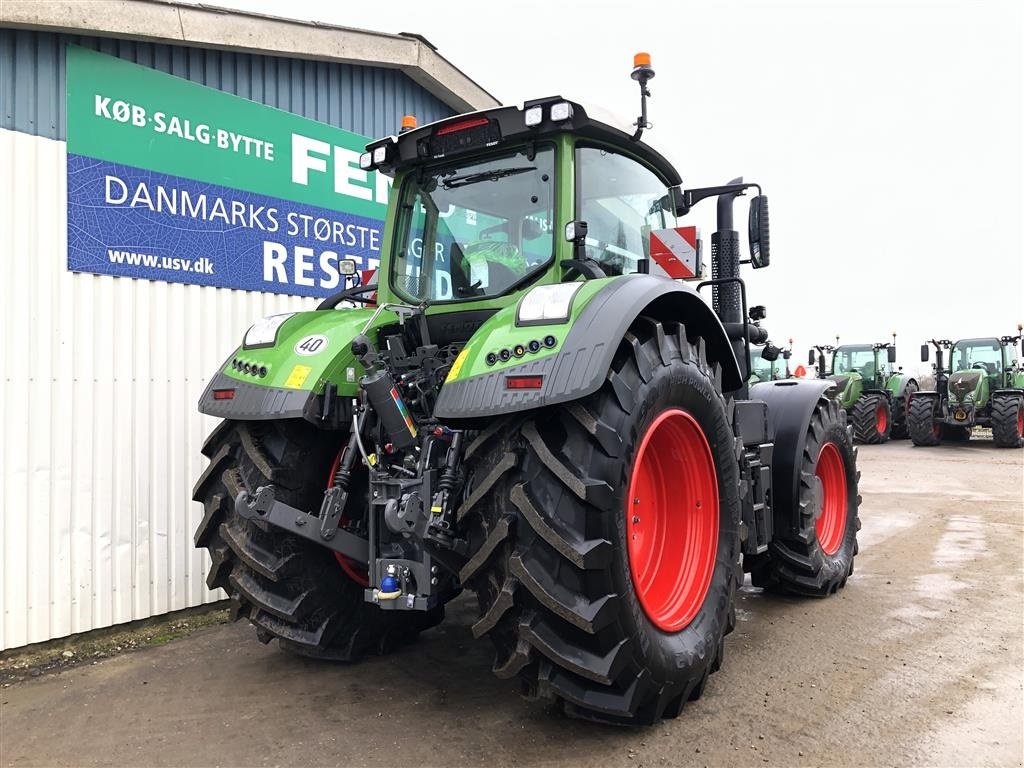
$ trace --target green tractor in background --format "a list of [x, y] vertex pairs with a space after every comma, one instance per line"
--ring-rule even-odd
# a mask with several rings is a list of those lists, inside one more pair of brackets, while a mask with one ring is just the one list
[[[747, 383], [752, 384], [793, 378], [793, 373], [790, 369], [789, 363], [792, 353], [793, 341], [791, 337], [786, 348], [775, 347], [770, 341], [766, 343], [759, 353], [752, 355], [750, 374]], [[759, 309], [755, 306], [752, 311]]]
[[[518, 680], [525, 695], [555, 699], [569, 715], [618, 724], [654, 723], [698, 698], [724, 658], [724, 638], [736, 625], [735, 597], [747, 571], [757, 587], [822, 598], [845, 586], [857, 551], [859, 471], [845, 414], [819, 381], [748, 382], [752, 350], [769, 338], [748, 311], [732, 208], [736, 197], [755, 187], [746, 224], [753, 268], [769, 265], [768, 208], [759, 186], [738, 180], [715, 187], [683, 189], [677, 169], [643, 141], [650, 57], [639, 56], [632, 75], [641, 84], [641, 112], [632, 135], [591, 117], [580, 104], [554, 97], [457, 116], [371, 142], [359, 165], [394, 177], [376, 279], [327, 297], [316, 310], [269, 317], [251, 326], [201, 395], [200, 411], [222, 419], [202, 449], [211, 462], [193, 490], [204, 511], [194, 541], [211, 555], [208, 585], [228, 592], [234, 616], [250, 620], [259, 639], [309, 657], [346, 661], [393, 648], [442, 620], [446, 604], [468, 588], [479, 606], [472, 634], [493, 641], [497, 677]], [[705, 281], [694, 229], [677, 223], [701, 200], [717, 198], [717, 230], [712, 234], [711, 279]], [[354, 282], [358, 264], [348, 259], [341, 265]]]
[[[916, 446], [934, 446], [945, 440], [968, 441], [974, 426], [991, 427], [994, 442], [998, 447], [1018, 448], [1024, 445], [1024, 373], [1016, 349], [1022, 338], [1019, 324], [1017, 336], [964, 339], [954, 343], [946, 339], [929, 341], [936, 351], [935, 374], [937, 391], [916, 393], [910, 402], [909, 413], [910, 436]], [[929, 343], [921, 346], [921, 362], [929, 361]], [[949, 352], [949, 365], [944, 362], [944, 351]]]
[[[808, 362], [811, 366], [817, 365], [818, 377], [834, 382], [828, 393], [848, 412], [856, 440], [866, 444], [881, 444], [891, 439], [904, 439], [908, 437], [907, 405], [919, 387], [917, 381], [896, 368], [895, 332], [892, 343], [820, 345], [809, 351]], [[831, 367], [826, 369], [826, 354], [831, 354]]]

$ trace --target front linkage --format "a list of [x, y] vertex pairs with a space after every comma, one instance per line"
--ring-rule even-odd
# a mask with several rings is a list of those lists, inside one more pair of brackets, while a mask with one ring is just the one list
[[[404, 326], [384, 338], [386, 348], [380, 352], [365, 332], [352, 341], [352, 353], [366, 371], [359, 381], [361, 396], [350, 405], [353, 415], [349, 437], [318, 512], [301, 510], [277, 498], [273, 484], [239, 492], [235, 503], [241, 517], [274, 526], [327, 548], [368, 570], [365, 598], [383, 609], [429, 610], [443, 604], [459, 589], [453, 575], [465, 560], [466, 541], [454, 535], [454, 511], [462, 486], [461, 463], [465, 432], [442, 425], [432, 414], [436, 396], [459, 351], [459, 346], [418, 345], [412, 355], [405, 352], [414, 337], [430, 338], [423, 307], [386, 305], [377, 310], [400, 310]], [[369, 513], [363, 521], [343, 521], [356, 468], [367, 473]], [[362, 530], [354, 534], [343, 523], [356, 523]], [[416, 326], [415, 333], [405, 333], [406, 322]]]

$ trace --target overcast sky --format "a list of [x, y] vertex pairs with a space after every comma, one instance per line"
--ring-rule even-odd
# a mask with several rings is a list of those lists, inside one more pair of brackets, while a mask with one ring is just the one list
[[[751, 302], [765, 304], [774, 342], [793, 336], [801, 359], [814, 341], [882, 341], [899, 332], [900, 364], [918, 368], [918, 345], [927, 338], [1010, 334], [1024, 317], [1024, 279], [1022, 118], [1024, 18], [1021, 2], [737, 2], [722, 1], [645, 3], [565, 1], [490, 3], [468, 0], [338, 4], [301, 0], [214, 0], [214, 4], [385, 32], [414, 31], [427, 37], [443, 55], [506, 104], [554, 94], [605, 107], [629, 123], [638, 111], [638, 87], [629, 77], [634, 51], [650, 51], [656, 72], [649, 112], [655, 127], [644, 138], [675, 162], [687, 186], [717, 185], [739, 175], [762, 184], [771, 201], [772, 266], [747, 276]], [[701, 227], [708, 254], [714, 223], [714, 202], [706, 202], [687, 218]]]

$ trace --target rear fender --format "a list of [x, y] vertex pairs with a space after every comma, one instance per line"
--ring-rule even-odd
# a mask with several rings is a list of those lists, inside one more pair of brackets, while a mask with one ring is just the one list
[[816, 406], [829, 403], [825, 393], [831, 384], [828, 380], [785, 380], [756, 384], [751, 387], [750, 400], [762, 400], [768, 405], [769, 421], [775, 433], [772, 468], [772, 505], [776, 536], [785, 532], [794, 533], [800, 531], [799, 490], [799, 476], [807, 432]]
[[[340, 414], [337, 409], [358, 394], [358, 378], [365, 372], [351, 351], [351, 343], [375, 313], [366, 307], [324, 311], [310, 311], [293, 314], [280, 326], [274, 342], [247, 348], [243, 342], [212, 377], [199, 402], [199, 412], [225, 419], [258, 420], [301, 418], [320, 424], [327, 415], [336, 423]], [[397, 316], [384, 310], [374, 323], [374, 327], [395, 322]], [[337, 397], [325, 405], [324, 396], [328, 384]], [[217, 399], [215, 391], [232, 391], [231, 399]], [[235, 362], [249, 366], [249, 373], [236, 367]]]
[[891, 394], [892, 398], [897, 400], [905, 396], [908, 385], [912, 383], [917, 386], [917, 381], [913, 378], [901, 375], [895, 375], [888, 380], [887, 385], [887, 389]]
[[[710, 307], [690, 285], [654, 276], [638, 274], [585, 282], [575, 297], [570, 323], [539, 324], [522, 327], [516, 325], [516, 304], [498, 312], [474, 334], [442, 389], [435, 410], [437, 417], [452, 423], [528, 410], [579, 399], [597, 391], [604, 384], [620, 342], [639, 315], [646, 315], [662, 321], [676, 320], [684, 323], [688, 336], [704, 338], [708, 362], [719, 364], [723, 391], [733, 391], [743, 386], [740, 369], [723, 325]], [[542, 340], [550, 336], [555, 346], [502, 361], [489, 362], [488, 354], [497, 354], [533, 340]], [[506, 377], [512, 375], [543, 376], [543, 384], [539, 390], [507, 390]]]

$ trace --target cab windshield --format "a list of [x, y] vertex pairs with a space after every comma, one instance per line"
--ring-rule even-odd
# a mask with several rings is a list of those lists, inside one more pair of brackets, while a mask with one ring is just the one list
[[865, 378], [873, 378], [875, 374], [875, 351], [871, 345], [851, 345], [838, 347], [835, 351], [833, 359], [833, 374], [840, 374], [859, 373]]
[[1001, 349], [997, 339], [968, 339], [957, 342], [952, 348], [950, 354], [951, 371], [979, 370], [989, 375], [999, 373], [1001, 366]]
[[391, 285], [398, 294], [413, 301], [447, 302], [471, 300], [503, 294], [528, 281], [530, 276], [542, 271], [553, 258], [554, 184], [554, 149], [548, 145], [531, 152], [523, 150], [424, 169], [408, 176], [401, 191], [395, 248], [391, 262]]

